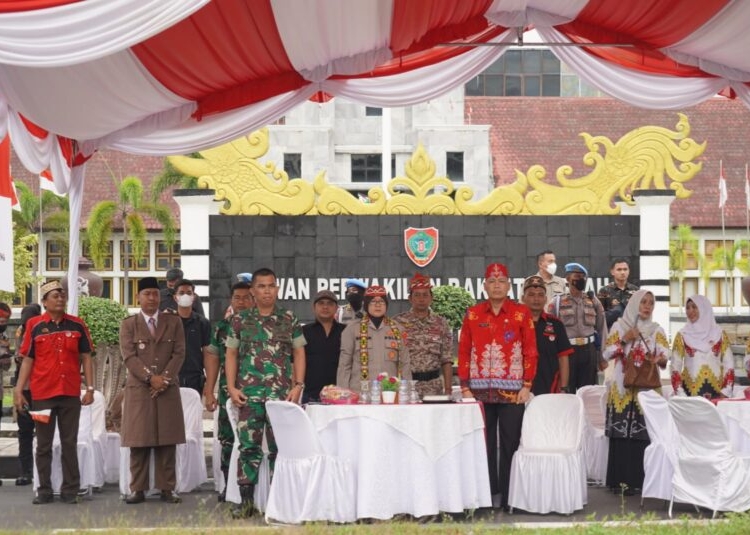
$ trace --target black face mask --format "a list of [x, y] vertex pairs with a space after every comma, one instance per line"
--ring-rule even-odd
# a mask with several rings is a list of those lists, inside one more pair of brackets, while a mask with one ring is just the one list
[[586, 279], [584, 278], [582, 279], [576, 279], [572, 280], [571, 285], [580, 291], [584, 290], [586, 286]]
[[347, 303], [348, 302], [354, 310], [360, 310], [362, 306], [364, 296], [359, 293], [351, 293], [346, 296]]
[[7, 324], [5, 325], [0, 325], [0, 334], [4, 333], [6, 331], [7, 325]]

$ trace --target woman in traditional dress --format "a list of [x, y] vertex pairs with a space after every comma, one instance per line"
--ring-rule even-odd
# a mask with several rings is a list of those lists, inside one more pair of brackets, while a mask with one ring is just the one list
[[671, 356], [671, 382], [676, 394], [681, 391], [690, 396], [704, 396], [710, 398], [731, 397], [735, 378], [734, 371], [734, 359], [729, 339], [716, 322], [710, 301], [704, 296], [694, 295], [687, 300], [685, 308], [688, 322], [676, 335], [673, 344]]
[[408, 351], [403, 341], [398, 324], [387, 315], [388, 300], [385, 288], [381, 286], [370, 286], [365, 292], [363, 308], [365, 312], [362, 318], [351, 321], [342, 333], [339, 363], [337, 373], [337, 386], [347, 388], [359, 392], [362, 381], [376, 379], [379, 373], [384, 372], [403, 379], [411, 379], [411, 375]]
[[607, 397], [606, 434], [609, 438], [609, 454], [606, 481], [607, 486], [616, 493], [623, 492], [628, 495], [640, 493], [644, 477], [643, 460], [645, 450], [649, 443], [644, 416], [637, 400], [637, 394], [642, 388], [624, 386], [624, 358], [633, 358], [636, 362], [650, 359], [661, 368], [665, 368], [668, 362], [669, 348], [665, 332], [652, 318], [655, 300], [651, 291], [638, 290], [630, 299], [622, 317], [617, 320], [609, 333], [604, 350], [604, 358], [615, 361], [613, 377]]

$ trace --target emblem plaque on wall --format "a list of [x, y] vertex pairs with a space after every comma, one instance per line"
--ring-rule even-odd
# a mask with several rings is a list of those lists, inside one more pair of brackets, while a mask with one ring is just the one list
[[407, 255], [414, 264], [421, 268], [426, 266], [435, 258], [439, 245], [439, 233], [438, 229], [434, 227], [422, 228], [409, 227], [404, 230], [404, 247]]

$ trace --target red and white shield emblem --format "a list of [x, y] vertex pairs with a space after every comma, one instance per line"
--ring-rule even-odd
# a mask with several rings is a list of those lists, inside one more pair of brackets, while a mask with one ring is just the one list
[[404, 230], [404, 245], [406, 253], [410, 260], [416, 265], [421, 268], [426, 266], [435, 258], [439, 245], [439, 233], [438, 229], [434, 227], [424, 228], [418, 228], [410, 227]]

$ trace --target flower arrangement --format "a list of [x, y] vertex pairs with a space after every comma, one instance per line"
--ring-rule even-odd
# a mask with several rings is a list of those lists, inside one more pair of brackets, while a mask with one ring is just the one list
[[377, 379], [380, 383], [382, 392], [398, 392], [400, 382], [399, 378], [392, 376], [385, 372], [381, 372], [377, 377]]

